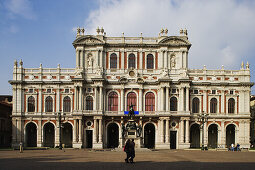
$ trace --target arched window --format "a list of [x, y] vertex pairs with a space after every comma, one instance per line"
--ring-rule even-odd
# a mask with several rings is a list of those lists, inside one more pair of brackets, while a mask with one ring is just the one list
[[170, 100], [170, 111], [177, 111], [177, 98], [175, 97], [171, 97]]
[[128, 68], [135, 68], [136, 64], [134, 63], [136, 63], [135, 60], [136, 62], [135, 56], [132, 52], [130, 55], [129, 53], [128, 60]]
[[108, 110], [111, 111], [118, 111], [118, 94], [115, 92], [110, 92], [108, 98]]
[[217, 111], [217, 99], [216, 98], [212, 98], [210, 101], [210, 113], [216, 113]]
[[137, 102], [136, 94], [134, 92], [130, 92], [129, 94], [128, 92], [127, 99], [127, 107], [126, 107], [128, 111], [130, 108], [131, 103], [133, 106], [133, 108], [136, 112], [137, 110], [136, 106]]
[[192, 112], [195, 113], [199, 113], [199, 100], [196, 96], [192, 101]]
[[33, 96], [30, 96], [28, 99], [28, 112], [35, 112], [35, 100]]
[[53, 112], [53, 100], [51, 96], [47, 96], [49, 97], [46, 97], [45, 102], [45, 112]]
[[235, 111], [235, 100], [232, 98], [231, 97], [228, 101], [228, 113], [234, 113]]
[[86, 99], [86, 110], [93, 110], [93, 100], [92, 96], [87, 96]]
[[70, 112], [71, 110], [71, 100], [69, 96], [65, 96], [67, 97], [64, 97], [63, 102], [63, 112]]
[[110, 68], [116, 69], [117, 67], [117, 55], [114, 53], [113, 52], [110, 56]]
[[154, 93], [150, 92], [146, 94], [145, 97], [145, 111], [155, 111], [155, 97]]
[[154, 69], [154, 58], [152, 54], [148, 54], [147, 57], [147, 69]]

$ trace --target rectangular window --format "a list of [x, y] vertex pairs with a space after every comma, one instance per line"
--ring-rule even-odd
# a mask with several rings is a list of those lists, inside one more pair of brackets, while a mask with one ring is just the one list
[[230, 90], [230, 94], [234, 94], [233, 90]]
[[176, 93], [176, 89], [172, 89], [172, 93], [175, 94]]
[[198, 90], [194, 90], [194, 94], [198, 94]]
[[33, 89], [29, 89], [28, 92], [29, 93], [33, 93]]
[[65, 93], [69, 93], [69, 89], [65, 89]]
[[216, 90], [212, 90], [212, 94], [216, 94]]
[[51, 93], [51, 89], [47, 89], [47, 93]]

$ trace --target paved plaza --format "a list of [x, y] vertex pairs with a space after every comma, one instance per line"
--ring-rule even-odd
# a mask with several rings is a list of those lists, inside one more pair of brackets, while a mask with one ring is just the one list
[[136, 151], [135, 164], [130, 164], [124, 163], [125, 153], [122, 151], [99, 151], [81, 150], [67, 149], [63, 151], [52, 149], [50, 150], [25, 150], [22, 154], [17, 151], [0, 151], [0, 169], [3, 170], [20, 169], [18, 170], [29, 169], [37, 170], [42, 169], [62, 169], [60, 170], [70, 169], [74, 170], [79, 169], [91, 169], [95, 170], [102, 169], [106, 170], [109, 169], [119, 169], [123, 170], [128, 169], [161, 169], [159, 170], [168, 169], [243, 169], [255, 169], [255, 152], [208, 151], [192, 150], [171, 150], [149, 151]]

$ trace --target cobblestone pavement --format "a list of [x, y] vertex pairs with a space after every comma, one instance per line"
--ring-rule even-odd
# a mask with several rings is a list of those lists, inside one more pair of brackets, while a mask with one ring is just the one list
[[128, 169], [135, 169], [139, 170], [156, 169], [162, 170], [167, 169], [223, 169], [236, 169], [240, 170], [249, 169], [255, 169], [255, 152], [241, 152], [219, 151], [182, 150], [171, 150], [149, 151], [136, 151], [135, 164], [130, 164], [124, 163], [125, 155], [124, 151], [113, 152], [115, 151], [97, 151], [81, 150], [67, 149], [64, 151], [52, 149], [53, 150], [25, 150], [22, 154], [17, 151], [0, 151], [0, 170], [9, 170], [16, 169], [21, 170], [25, 169], [27, 170], [31, 169], [35, 170], [44, 169], [59, 169], [64, 170], [69, 169], [74, 170], [78, 169], [89, 170], [87, 169], [96, 170], [101, 169], [105, 170], [112, 169], [119, 169], [123, 170]]

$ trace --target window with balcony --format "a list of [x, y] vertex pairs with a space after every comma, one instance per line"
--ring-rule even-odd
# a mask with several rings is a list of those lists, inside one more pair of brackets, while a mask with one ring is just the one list
[[45, 112], [53, 112], [53, 100], [51, 96], [47, 96], [49, 97], [46, 97], [45, 102]]
[[28, 112], [35, 112], [35, 100], [33, 96], [30, 96], [28, 99]]
[[117, 55], [114, 53], [113, 52], [110, 56], [110, 68], [112, 69], [116, 69], [117, 67]]
[[150, 92], [146, 94], [145, 97], [145, 111], [155, 111], [155, 97], [154, 93]]
[[108, 98], [108, 111], [118, 111], [118, 94], [115, 92], [110, 92]]
[[217, 111], [217, 99], [216, 98], [212, 98], [210, 101], [210, 113], [216, 113]]
[[86, 110], [93, 110], [93, 97], [91, 96], [87, 96], [86, 99]]
[[71, 100], [69, 96], [65, 96], [63, 100], [63, 112], [70, 112], [71, 110]]

